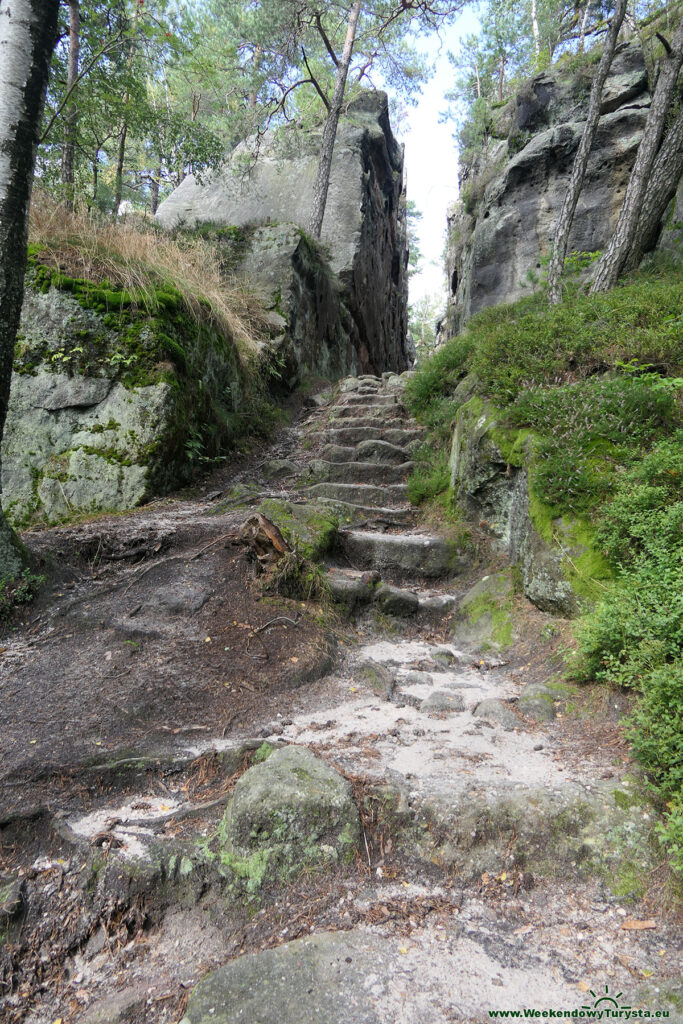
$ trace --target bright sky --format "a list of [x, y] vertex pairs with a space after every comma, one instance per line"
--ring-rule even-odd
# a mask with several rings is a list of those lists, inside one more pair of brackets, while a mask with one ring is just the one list
[[457, 51], [460, 37], [476, 32], [478, 25], [476, 14], [470, 8], [444, 33], [441, 43], [436, 36], [425, 41], [425, 50], [436, 65], [436, 72], [425, 87], [418, 106], [409, 109], [408, 116], [398, 133], [405, 144], [408, 198], [414, 200], [423, 217], [418, 227], [423, 263], [423, 271], [410, 280], [410, 302], [424, 295], [445, 290], [442, 256], [444, 246], [447, 207], [457, 197], [458, 163], [456, 142], [453, 137], [455, 126], [453, 122], [439, 124], [439, 115], [446, 107], [444, 96], [451, 86], [453, 70], [447, 58], [447, 51]]

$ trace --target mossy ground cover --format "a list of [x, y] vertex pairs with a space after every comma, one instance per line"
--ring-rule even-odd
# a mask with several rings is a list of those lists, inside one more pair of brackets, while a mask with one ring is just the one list
[[432, 476], [421, 466], [412, 490], [427, 497], [426, 478], [445, 488], [449, 482], [442, 470], [455, 414], [464, 404], [483, 402], [496, 412], [495, 443], [511, 465], [527, 467], [530, 479], [530, 514], [540, 535], [555, 541], [559, 522], [585, 550], [570, 567], [574, 592], [587, 601], [577, 628], [578, 652], [571, 668], [576, 677], [634, 689], [642, 695], [629, 727], [633, 750], [645, 768], [667, 815], [661, 837], [676, 869], [683, 873], [683, 781], [674, 766], [680, 764], [683, 693], [683, 284], [679, 266], [655, 262], [605, 295], [586, 295], [571, 285], [562, 304], [549, 310], [543, 292], [512, 305], [487, 309], [472, 319], [463, 335], [453, 338], [425, 363], [406, 390], [411, 410], [429, 429], [426, 453], [434, 452]]

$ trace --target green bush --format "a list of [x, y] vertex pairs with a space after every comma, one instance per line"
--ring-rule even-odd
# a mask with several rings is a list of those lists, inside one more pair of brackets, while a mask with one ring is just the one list
[[629, 721], [627, 732], [635, 756], [643, 766], [667, 808], [667, 817], [658, 829], [660, 840], [671, 858], [673, 869], [683, 875], [683, 661], [661, 667], [650, 674], [643, 687], [643, 694]]

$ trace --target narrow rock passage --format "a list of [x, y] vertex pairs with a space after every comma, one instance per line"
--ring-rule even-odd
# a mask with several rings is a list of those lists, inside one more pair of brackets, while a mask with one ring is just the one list
[[[43, 617], [4, 640], [14, 668], [0, 690], [9, 724], [20, 687], [35, 685], [61, 721], [53, 727], [59, 758], [38, 729], [21, 750], [6, 736], [2, 830], [5, 876], [16, 895], [2, 895], [3, 920], [26, 923], [22, 939], [9, 929], [19, 953], [4, 952], [0, 1009], [8, 1021], [139, 1022], [329, 1024], [483, 1024], [496, 1011], [567, 1011], [568, 1019], [601, 1020], [594, 1003], [603, 997], [681, 1022], [681, 935], [661, 902], [638, 903], [643, 877], [657, 868], [649, 838], [652, 810], [633, 793], [634, 781], [614, 731], [602, 746], [587, 719], [572, 719], [565, 689], [526, 682], [530, 651], [549, 619], [527, 606], [519, 642], [504, 654], [456, 643], [453, 612], [483, 571], [458, 529], [426, 527], [406, 499], [406, 481], [422, 432], [403, 406], [404, 376], [342, 380], [258, 467], [249, 466], [217, 500], [186, 501], [142, 512], [121, 524], [121, 551], [137, 542], [153, 559], [98, 580], [74, 578], [74, 598], [60, 621]], [[208, 853], [230, 825], [229, 796], [275, 748], [304, 745], [349, 780], [362, 820], [351, 862], [334, 860], [259, 888], [260, 854]], [[343, 616], [258, 595], [248, 564], [224, 544], [264, 495], [290, 509], [328, 509], [341, 522], [336, 545], [325, 554], [325, 578]], [[89, 688], [73, 661], [74, 688], [63, 692], [64, 666], [78, 656], [91, 659]], [[80, 914], [84, 927], [39, 928], [35, 916], [58, 913], [65, 922]], [[117, 727], [78, 707], [79, 688], [89, 703], [105, 703]], [[60, 961], [59, 985], [41, 962], [41, 956]], [[70, 536], [94, 541], [91, 526]], [[132, 688], [116, 690], [120, 675]]]

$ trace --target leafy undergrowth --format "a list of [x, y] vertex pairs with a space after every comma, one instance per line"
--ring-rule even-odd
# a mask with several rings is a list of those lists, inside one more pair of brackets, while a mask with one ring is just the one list
[[450, 340], [422, 366], [406, 391], [413, 414], [429, 427], [424, 457], [411, 484], [411, 495], [417, 502], [449, 486], [444, 468], [456, 410], [478, 394], [496, 411], [496, 442], [523, 437], [522, 451], [516, 453], [529, 469], [531, 496], [550, 517], [577, 516], [594, 523], [600, 555], [607, 559], [615, 576], [593, 605], [585, 607], [577, 628], [577, 649], [570, 666], [575, 677], [633, 689], [641, 695], [627, 728], [633, 752], [643, 766], [666, 815], [660, 836], [676, 872], [683, 872], [683, 611], [683, 283], [679, 268], [656, 263], [605, 295], [586, 295], [571, 287], [563, 304], [549, 310], [543, 292], [512, 305], [487, 309], [472, 319], [463, 334]]

